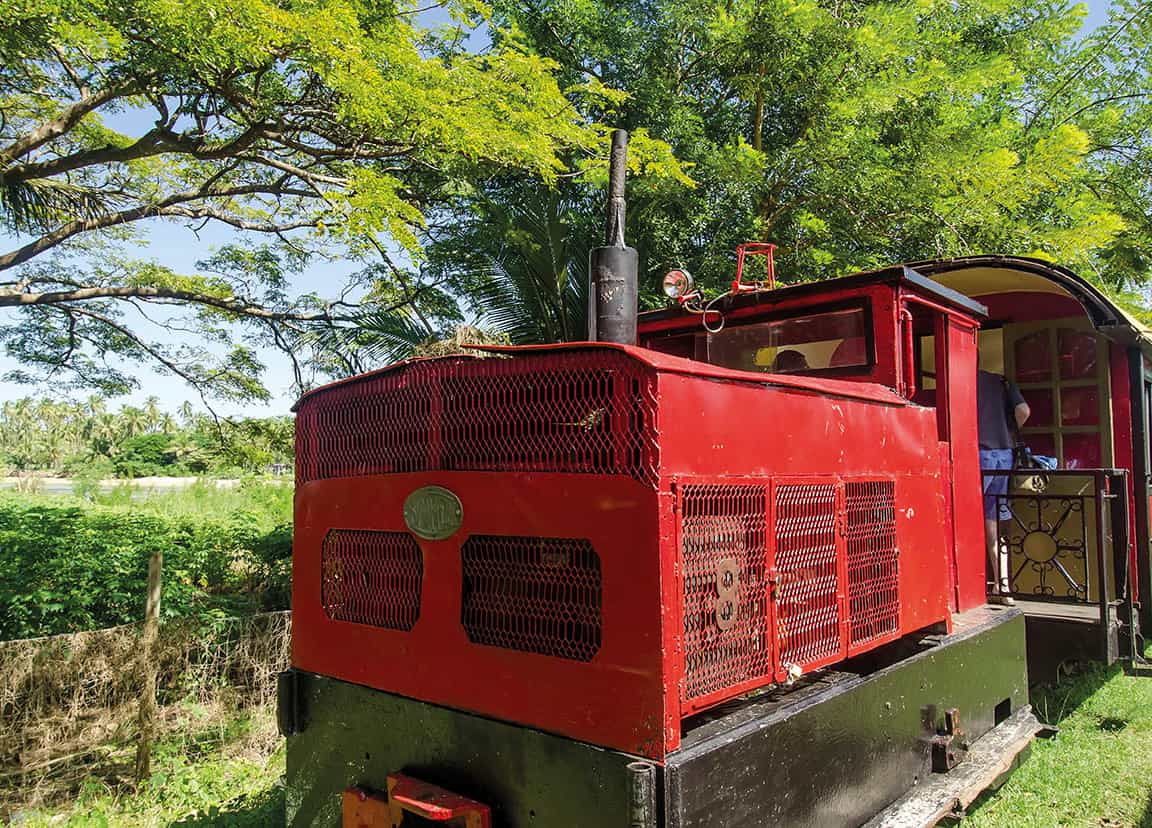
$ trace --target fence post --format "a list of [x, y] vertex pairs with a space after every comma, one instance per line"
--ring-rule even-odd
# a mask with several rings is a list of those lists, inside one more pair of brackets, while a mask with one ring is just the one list
[[153, 652], [158, 634], [160, 605], [163, 555], [158, 549], [152, 553], [149, 561], [147, 590], [141, 650], [142, 693], [139, 714], [139, 739], [136, 756], [136, 781], [141, 782], [150, 775], [150, 752], [155, 730], [157, 669], [153, 656]]

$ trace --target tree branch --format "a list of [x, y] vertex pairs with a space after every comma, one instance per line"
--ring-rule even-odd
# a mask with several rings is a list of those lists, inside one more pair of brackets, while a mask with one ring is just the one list
[[151, 217], [168, 216], [188, 218], [213, 218], [241, 229], [249, 229], [264, 232], [282, 232], [286, 230], [315, 226], [317, 219], [265, 225], [248, 222], [207, 207], [188, 208], [179, 205], [208, 198], [229, 197], [264, 194], [281, 196], [285, 195], [306, 198], [316, 198], [314, 191], [255, 184], [219, 189], [203, 189], [175, 193], [155, 203], [90, 218], [71, 221], [15, 250], [0, 256], [0, 271], [19, 265], [79, 234], [113, 227]]
[[129, 329], [106, 316], [100, 313], [76, 307], [69, 307], [63, 310], [71, 316], [80, 315], [105, 325], [111, 328], [132, 342], [154, 360], [181, 378], [196, 390], [202, 401], [215, 418], [215, 413], [210, 404], [207, 392], [200, 378], [187, 371], [166, 356]]
[[68, 132], [88, 114], [106, 103], [119, 97], [131, 94], [138, 89], [136, 81], [132, 80], [112, 85], [84, 97], [67, 107], [55, 118], [15, 141], [7, 147], [0, 151], [0, 158], [11, 160], [21, 157], [41, 146]]
[[16, 182], [49, 177], [92, 166], [119, 163], [167, 153], [187, 154], [200, 160], [212, 160], [231, 157], [251, 146], [261, 135], [262, 125], [253, 125], [229, 142], [214, 147], [202, 140], [192, 139], [163, 127], [154, 128], [126, 147], [105, 146], [98, 149], [87, 150], [35, 163], [18, 165], [2, 173], [6, 181]]
[[168, 300], [185, 301], [216, 308], [245, 316], [272, 321], [327, 322], [337, 319], [327, 311], [304, 313], [292, 311], [274, 311], [234, 297], [221, 297], [206, 293], [194, 291], [141, 285], [78, 288], [73, 290], [32, 293], [11, 291], [0, 291], [0, 307], [47, 305], [56, 305], [105, 299], [123, 299]]

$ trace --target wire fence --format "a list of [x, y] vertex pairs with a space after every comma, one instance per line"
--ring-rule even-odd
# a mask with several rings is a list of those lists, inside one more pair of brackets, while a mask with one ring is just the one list
[[[143, 674], [140, 652], [141, 625], [126, 626], [41, 638], [0, 642], [0, 819], [20, 808], [60, 799], [74, 793], [85, 778], [97, 778], [112, 784], [131, 778]], [[182, 619], [163, 623], [151, 658], [157, 672], [158, 740], [185, 740], [191, 753], [207, 750], [240, 739], [248, 751], [270, 754], [278, 742], [273, 718], [277, 674], [289, 665], [290, 613], [280, 612], [216, 621]]]

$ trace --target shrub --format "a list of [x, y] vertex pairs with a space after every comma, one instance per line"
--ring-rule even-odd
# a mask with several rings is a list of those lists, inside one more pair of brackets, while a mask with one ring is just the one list
[[139, 435], [125, 439], [120, 445], [120, 450], [114, 460], [116, 476], [128, 478], [169, 474], [174, 468], [170, 454], [170, 449], [173, 439], [171, 435], [159, 433]]
[[[271, 506], [276, 496], [261, 492], [267, 502], [253, 501], [245, 508], [197, 511], [161, 506], [162, 496], [111, 506], [83, 502], [67, 498], [8, 494], [0, 494], [0, 639], [28, 637], [104, 627], [136, 621], [142, 616], [149, 555], [156, 550], [164, 552], [163, 616], [236, 614], [287, 607], [291, 529], [283, 502]], [[278, 497], [291, 499], [291, 487], [279, 487], [288, 491]], [[242, 493], [229, 493], [238, 502]]]

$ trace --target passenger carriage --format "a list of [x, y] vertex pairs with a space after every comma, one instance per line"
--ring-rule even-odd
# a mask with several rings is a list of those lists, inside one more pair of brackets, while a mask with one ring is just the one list
[[[1040, 493], [1013, 487], [1007, 500], [1012, 516], [1007, 532], [1012, 592], [1028, 616], [1029, 651], [1033, 680], [1052, 677], [1063, 662], [1096, 658], [1109, 662], [1136, 652], [1140, 625], [1152, 624], [1152, 571], [1149, 564], [1149, 401], [1152, 397], [1152, 332], [1086, 280], [1053, 263], [1021, 257], [981, 256], [913, 264], [916, 270], [988, 307], [979, 335], [980, 364], [1004, 375], [1018, 385], [1033, 412], [1020, 435], [1034, 453], [1057, 458], [1060, 470], [1045, 476], [1049, 486]], [[1133, 604], [1139, 608], [1134, 620], [1130, 618]]]

